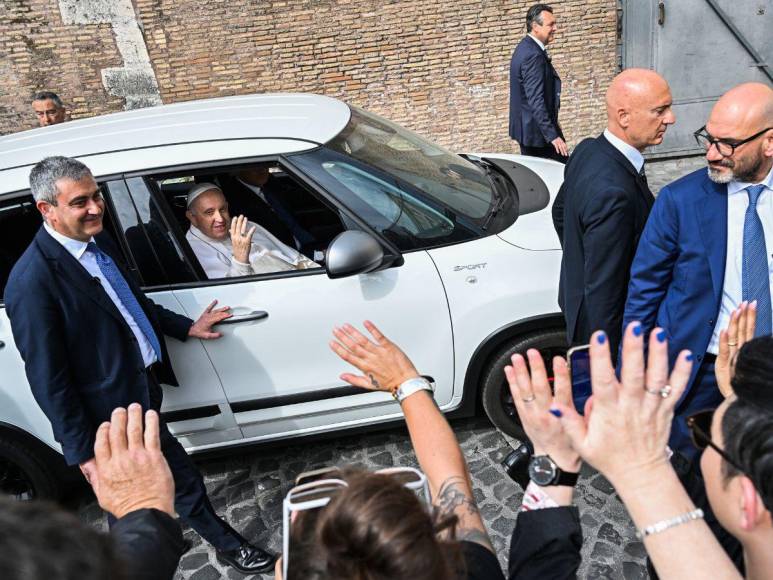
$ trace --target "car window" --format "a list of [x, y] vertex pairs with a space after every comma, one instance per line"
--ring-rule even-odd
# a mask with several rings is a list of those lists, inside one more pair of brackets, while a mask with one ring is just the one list
[[27, 194], [0, 201], [0, 301], [2, 301], [3, 293], [12, 267], [29, 245], [42, 224], [42, 218], [31, 195]]
[[[323, 201], [274, 161], [236, 167], [215, 167], [145, 176], [145, 186], [156, 190], [167, 207], [180, 233], [179, 242], [207, 279], [217, 279], [288, 272], [319, 268], [325, 251], [333, 238], [346, 229], [338, 209]], [[248, 260], [239, 265], [234, 264], [230, 232], [230, 219], [243, 215], [255, 228]], [[219, 188], [224, 195], [199, 193], [188, 208], [188, 196], [195, 191], [203, 192]]]
[[117, 218], [124, 235], [125, 241], [138, 269], [144, 286], [148, 287], [196, 281], [198, 276], [179, 241], [164, 214], [164, 210], [154, 198], [152, 191], [146, 182], [140, 177], [135, 177], [111, 185], [110, 192], [112, 201], [116, 209]]

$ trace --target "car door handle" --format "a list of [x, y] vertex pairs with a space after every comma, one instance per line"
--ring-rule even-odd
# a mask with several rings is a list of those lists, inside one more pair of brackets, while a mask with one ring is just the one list
[[268, 318], [269, 314], [265, 311], [253, 311], [245, 315], [233, 316], [218, 323], [222, 325], [233, 324], [263, 319]]

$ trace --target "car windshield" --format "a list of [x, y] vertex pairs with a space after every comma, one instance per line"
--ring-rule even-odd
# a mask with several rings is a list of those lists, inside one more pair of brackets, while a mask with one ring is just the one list
[[397, 177], [436, 199], [459, 215], [478, 220], [486, 216], [493, 203], [491, 184], [484, 171], [469, 161], [434, 144], [398, 125], [356, 107], [352, 107], [352, 117], [346, 128], [326, 146], [331, 149], [345, 154]]
[[391, 122], [352, 106], [352, 117], [343, 131], [323, 147], [290, 156], [291, 162], [333, 195], [371, 227], [395, 243], [400, 250], [426, 249], [459, 242], [497, 233], [512, 224], [517, 216], [517, 193], [498, 179], [493, 178], [487, 166], [475, 164], [436, 145]]

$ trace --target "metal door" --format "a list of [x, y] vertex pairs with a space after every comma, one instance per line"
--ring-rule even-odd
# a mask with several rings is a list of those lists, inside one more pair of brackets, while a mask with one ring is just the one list
[[704, 125], [713, 105], [722, 93], [741, 82], [756, 81], [773, 84], [773, 41], [770, 34], [773, 29], [773, 0], [623, 0], [623, 67], [652, 68], [665, 77], [671, 86], [677, 123], [669, 129], [662, 144], [649, 150], [648, 157], [673, 157], [701, 153], [691, 134]]

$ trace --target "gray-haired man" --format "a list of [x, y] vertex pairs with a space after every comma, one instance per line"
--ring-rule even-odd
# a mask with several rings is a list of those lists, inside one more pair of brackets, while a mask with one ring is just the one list
[[65, 121], [66, 113], [66, 109], [61, 99], [56, 93], [48, 91], [41, 91], [34, 95], [31, 104], [41, 127], [61, 123]]

